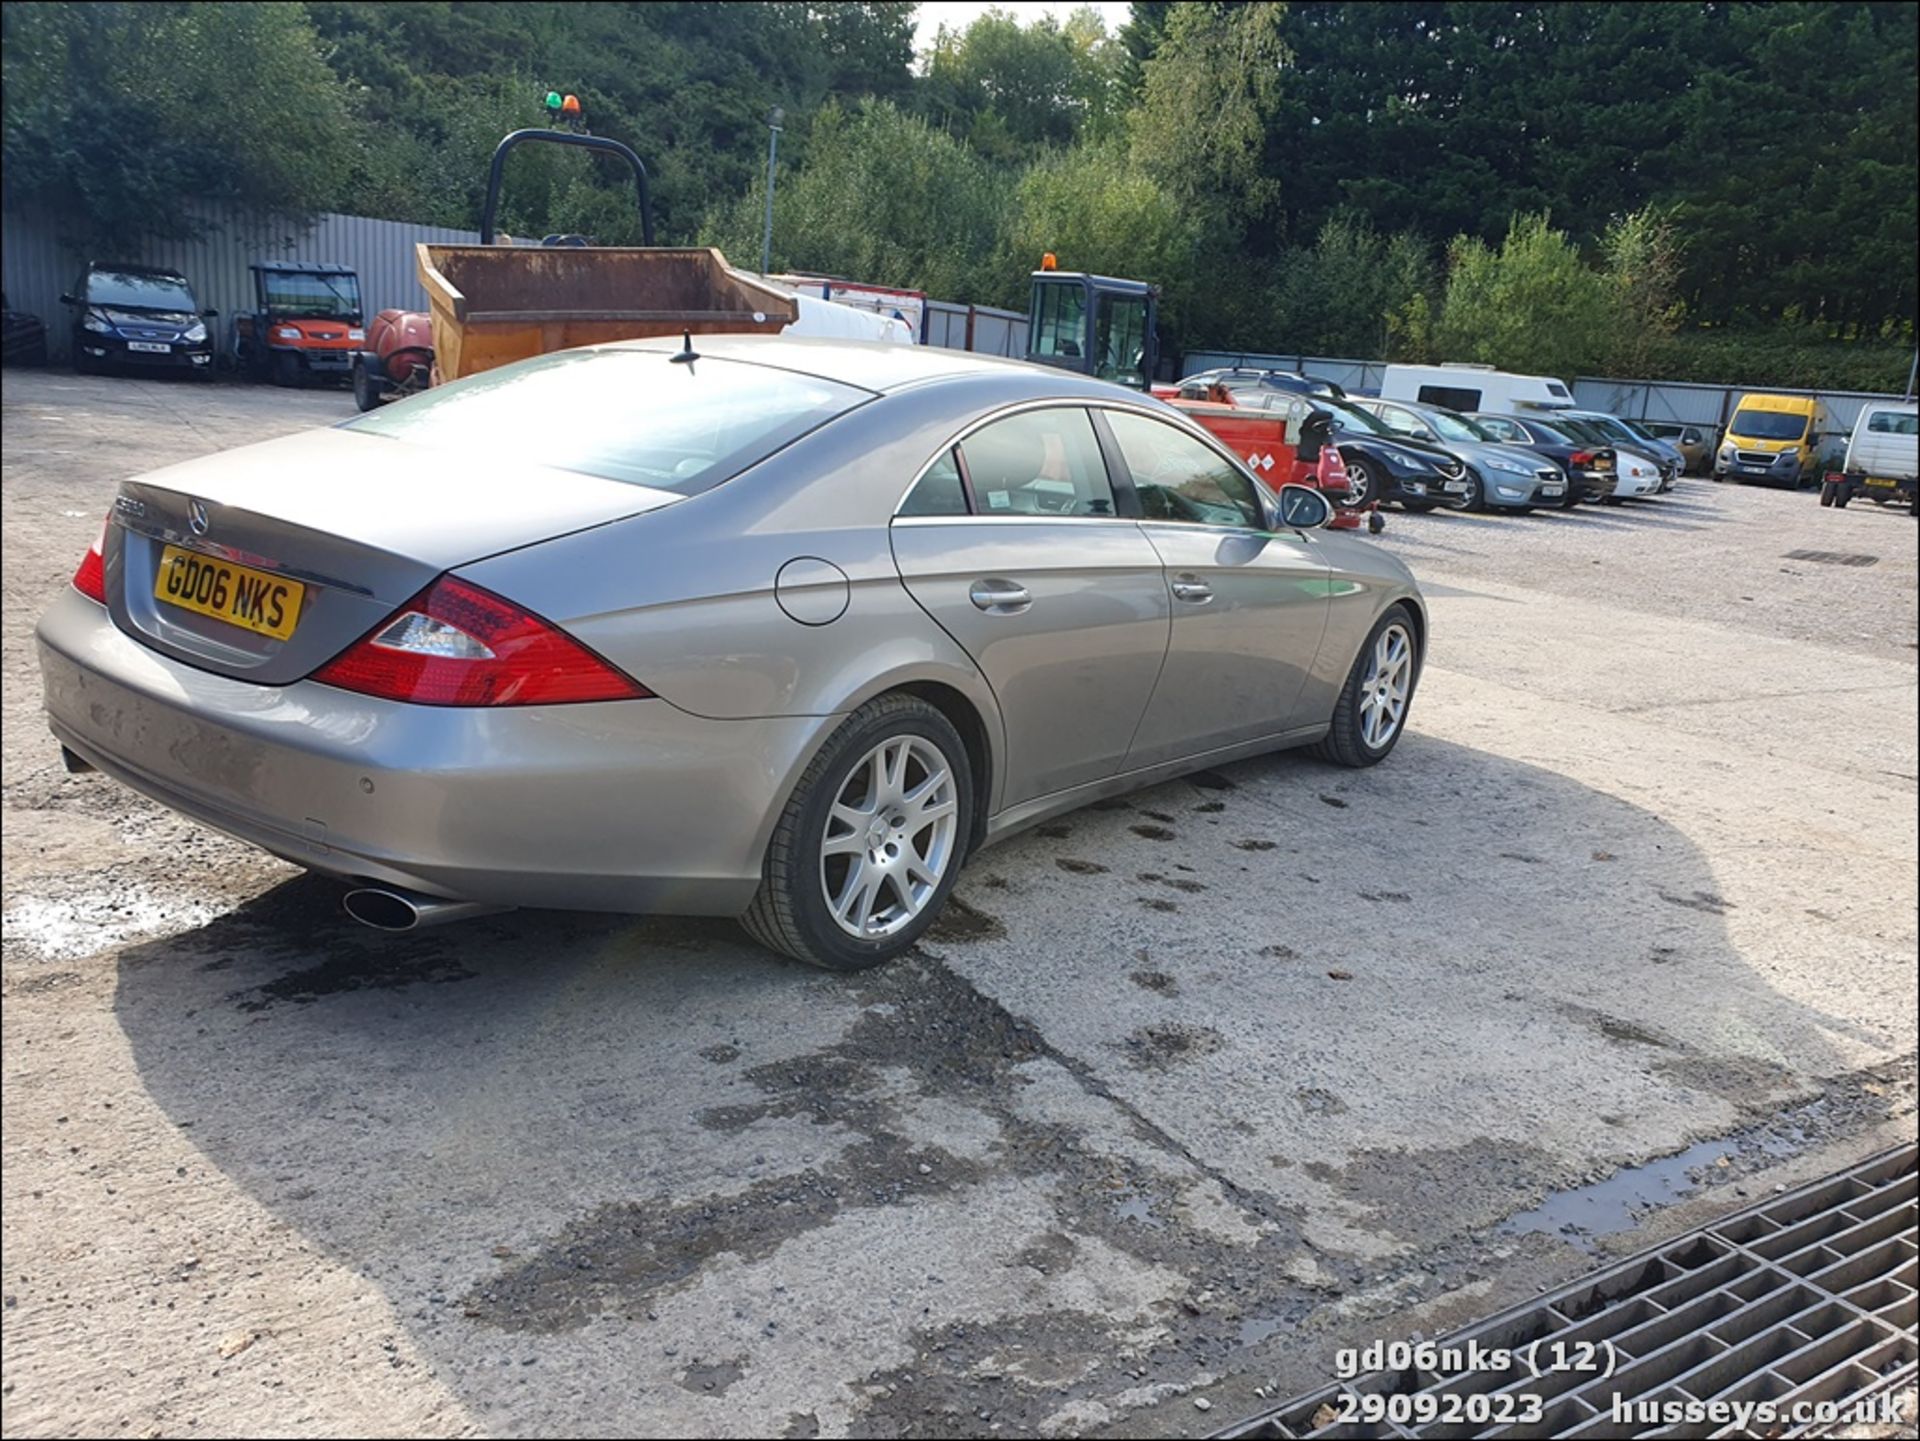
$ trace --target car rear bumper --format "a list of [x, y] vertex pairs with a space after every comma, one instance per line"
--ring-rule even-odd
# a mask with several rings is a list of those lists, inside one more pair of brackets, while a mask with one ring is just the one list
[[36, 632], [49, 724], [61, 743], [101, 771], [183, 814], [321, 873], [503, 905], [735, 916], [758, 887], [766, 838], [802, 767], [838, 716], [716, 721], [693, 716], [657, 699], [564, 706], [457, 709], [382, 701], [305, 681], [273, 688], [204, 672], [159, 655], [117, 629], [102, 608], [69, 589], [49, 609]]

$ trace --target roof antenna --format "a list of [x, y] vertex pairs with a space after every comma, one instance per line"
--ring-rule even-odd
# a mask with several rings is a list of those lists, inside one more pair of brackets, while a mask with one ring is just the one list
[[670, 363], [690, 365], [701, 357], [694, 352], [691, 340], [691, 334], [690, 329], [684, 332], [683, 341], [683, 351], [674, 355], [670, 359]]

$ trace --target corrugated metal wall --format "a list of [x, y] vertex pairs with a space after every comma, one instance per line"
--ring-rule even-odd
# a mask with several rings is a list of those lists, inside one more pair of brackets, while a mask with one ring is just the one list
[[477, 232], [333, 214], [322, 215], [312, 224], [209, 208], [199, 212], [209, 227], [198, 237], [184, 241], [152, 241], [122, 253], [87, 256], [60, 246], [51, 223], [32, 213], [8, 209], [0, 218], [0, 264], [8, 308], [36, 314], [48, 325], [50, 351], [55, 359], [65, 359], [69, 348], [69, 311], [58, 302], [89, 258], [172, 268], [187, 276], [201, 304], [222, 312], [214, 330], [223, 351], [229, 350], [231, 317], [252, 305], [252, 281], [247, 266], [256, 259], [298, 259], [345, 264], [357, 270], [368, 316], [386, 308], [424, 309], [426, 300], [416, 277], [414, 247], [417, 242], [477, 243]]
[[1743, 394], [1760, 393], [1816, 397], [1824, 406], [1827, 415], [1821, 433], [1831, 439], [1849, 437], [1862, 408], [1870, 401], [1898, 398], [1888, 394], [1844, 391], [1819, 391], [1758, 385], [1733, 386], [1583, 377], [1573, 381], [1574, 398], [1583, 406], [1644, 421], [1673, 422], [1702, 426], [1716, 433], [1724, 429]]

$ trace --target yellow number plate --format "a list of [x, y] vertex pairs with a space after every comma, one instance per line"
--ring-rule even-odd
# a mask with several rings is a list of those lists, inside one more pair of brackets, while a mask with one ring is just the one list
[[301, 583], [171, 545], [164, 548], [154, 591], [157, 599], [284, 642], [293, 634], [300, 612], [305, 589]]

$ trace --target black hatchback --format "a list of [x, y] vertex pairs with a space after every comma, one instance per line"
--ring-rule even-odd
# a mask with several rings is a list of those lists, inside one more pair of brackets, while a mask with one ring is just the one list
[[210, 378], [214, 370], [213, 344], [207, 323], [218, 311], [200, 309], [187, 280], [177, 272], [147, 267], [93, 262], [82, 272], [72, 292], [60, 298], [72, 311], [71, 345], [76, 371], [96, 374], [110, 369], [186, 371]]

